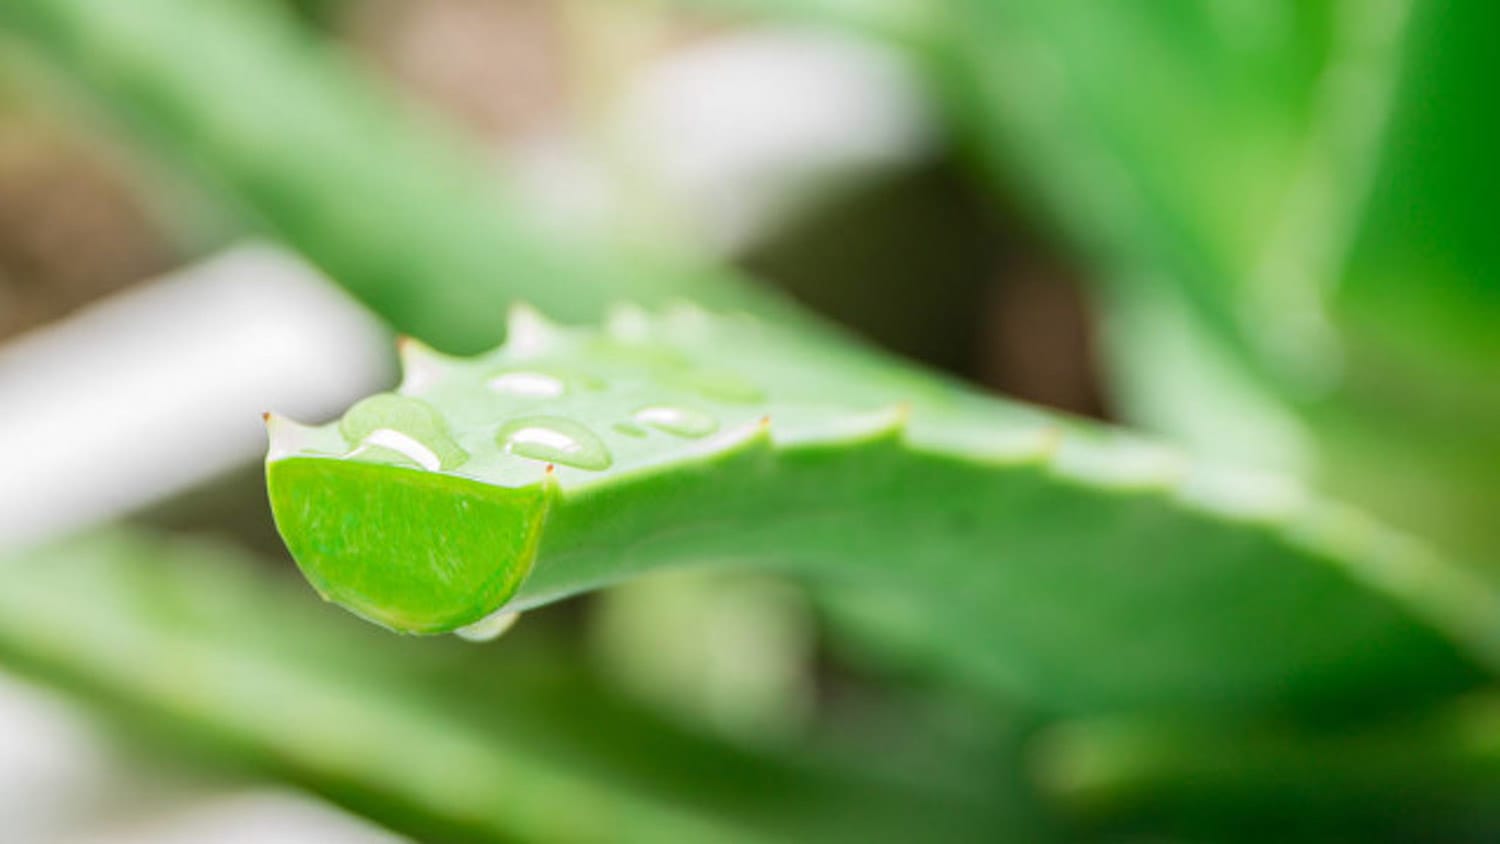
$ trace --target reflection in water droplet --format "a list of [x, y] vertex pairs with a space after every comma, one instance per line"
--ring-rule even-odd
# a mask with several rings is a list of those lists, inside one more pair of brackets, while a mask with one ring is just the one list
[[717, 430], [718, 424], [714, 418], [700, 411], [682, 408], [665, 406], [653, 406], [640, 409], [633, 414], [636, 421], [673, 435], [694, 438], [705, 436]]
[[430, 449], [418, 441], [407, 435], [389, 428], [380, 428], [365, 437], [359, 446], [349, 453], [348, 457], [355, 458], [372, 455], [375, 449], [382, 449], [399, 455], [429, 471], [435, 471], [443, 467], [441, 459]]
[[517, 371], [498, 375], [488, 381], [487, 385], [490, 389], [512, 395], [533, 398], [554, 398], [562, 396], [565, 392], [565, 386], [561, 380], [550, 375], [535, 372]]
[[506, 424], [497, 432], [496, 439], [508, 453], [540, 461], [596, 471], [608, 468], [612, 464], [612, 459], [604, 443], [584, 426], [570, 420], [557, 417], [540, 416], [516, 420]]
[[766, 397], [765, 391], [755, 383], [737, 373], [726, 370], [698, 370], [659, 373], [660, 380], [667, 385], [696, 392], [709, 399], [732, 404], [751, 404], [764, 401]]
[[636, 438], [643, 438], [647, 436], [647, 432], [635, 424], [628, 422], [617, 422], [612, 426], [615, 431], [624, 435]]
[[421, 400], [389, 393], [369, 397], [352, 407], [339, 422], [340, 431], [352, 449], [347, 457], [372, 462], [389, 462], [414, 464], [430, 471], [453, 468], [466, 462], [469, 456], [451, 436], [445, 421], [435, 408]]
[[522, 613], [515, 611], [499, 610], [469, 625], [456, 629], [454, 632], [458, 637], [471, 642], [485, 642], [494, 640], [511, 628], [519, 618]]

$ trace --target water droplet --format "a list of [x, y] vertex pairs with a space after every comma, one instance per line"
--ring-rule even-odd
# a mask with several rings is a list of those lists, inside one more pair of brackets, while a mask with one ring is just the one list
[[551, 375], [537, 372], [523, 371], [514, 371], [500, 374], [490, 379], [486, 384], [490, 389], [511, 395], [532, 398], [556, 398], [562, 396], [566, 391], [563, 381]]
[[635, 438], [643, 438], [647, 436], [647, 432], [643, 429], [631, 422], [617, 422], [612, 426], [614, 430], [621, 434]]
[[347, 456], [356, 458], [369, 456], [378, 451], [383, 451], [393, 453], [430, 471], [436, 471], [443, 467], [441, 458], [433, 451], [412, 437], [389, 428], [379, 428], [369, 435]]
[[693, 391], [709, 399], [731, 404], [754, 404], [765, 400], [767, 394], [760, 386], [739, 374], [728, 370], [715, 370], [696, 369], [683, 371], [659, 373], [659, 378], [665, 385]]
[[414, 464], [430, 471], [453, 468], [466, 462], [469, 456], [452, 437], [442, 416], [434, 407], [420, 400], [388, 392], [369, 397], [353, 406], [339, 422], [340, 431], [352, 449], [346, 456], [364, 461]]
[[516, 611], [497, 610], [476, 622], [453, 631], [458, 637], [471, 642], [486, 642], [494, 640], [510, 629], [520, 617], [521, 613]]
[[497, 440], [508, 453], [540, 461], [596, 471], [608, 468], [612, 464], [612, 459], [604, 443], [584, 426], [570, 420], [557, 417], [539, 416], [511, 421], [497, 432]]
[[714, 418], [700, 411], [668, 406], [651, 406], [640, 409], [632, 415], [637, 422], [677, 436], [695, 438], [705, 436], [717, 430], [718, 424]]

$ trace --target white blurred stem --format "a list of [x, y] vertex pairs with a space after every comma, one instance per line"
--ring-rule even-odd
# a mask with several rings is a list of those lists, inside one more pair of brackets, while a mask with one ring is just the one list
[[308, 420], [328, 415], [393, 380], [389, 335], [376, 320], [299, 259], [268, 245], [248, 245], [107, 299], [69, 318], [0, 347], [0, 548], [14, 547], [117, 516], [184, 490], [258, 458], [265, 446], [260, 413], [273, 409]]

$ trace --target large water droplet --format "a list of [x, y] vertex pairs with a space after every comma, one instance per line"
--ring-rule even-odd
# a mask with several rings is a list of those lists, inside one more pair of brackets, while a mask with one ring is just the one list
[[486, 385], [492, 390], [516, 396], [531, 398], [554, 398], [562, 396], [566, 391], [565, 385], [561, 379], [544, 373], [525, 371], [514, 371], [499, 374], [489, 380]]
[[375, 430], [346, 456], [353, 458], [362, 458], [371, 459], [377, 462], [386, 462], [392, 454], [399, 460], [413, 463], [429, 471], [436, 471], [442, 468], [441, 458], [432, 450], [414, 438], [395, 430], [387, 428], [381, 428]]
[[540, 416], [515, 420], [501, 427], [497, 434], [497, 442], [509, 453], [536, 460], [596, 471], [608, 468], [612, 462], [611, 456], [603, 442], [584, 426], [570, 420], [557, 417]]
[[421, 400], [390, 393], [384, 393], [369, 397], [353, 406], [339, 422], [340, 431], [352, 449], [346, 456], [364, 461], [414, 464], [430, 471], [454, 468], [466, 462], [469, 456], [452, 437], [442, 416], [435, 408]]
[[680, 437], [697, 438], [713, 433], [718, 427], [717, 421], [707, 414], [696, 410], [667, 406], [649, 406], [634, 412], [633, 417], [637, 422]]
[[471, 642], [485, 642], [494, 640], [510, 629], [520, 617], [521, 612], [498, 610], [489, 615], [469, 625], [456, 629], [454, 632], [458, 637]]

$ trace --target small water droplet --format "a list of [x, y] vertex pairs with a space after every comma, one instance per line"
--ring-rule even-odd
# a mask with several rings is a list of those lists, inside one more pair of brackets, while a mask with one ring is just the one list
[[633, 423], [627, 422], [617, 422], [612, 426], [614, 430], [621, 434], [635, 438], [643, 438], [647, 436], [647, 432], [643, 429]]
[[476, 622], [453, 631], [458, 637], [471, 642], [486, 642], [494, 640], [510, 629], [520, 617], [521, 612], [498, 610]]
[[515, 420], [503, 426], [496, 434], [497, 441], [509, 453], [540, 461], [596, 471], [608, 468], [613, 461], [605, 445], [596, 435], [580, 424], [560, 417], [539, 416]]
[[633, 416], [637, 422], [680, 437], [698, 438], [713, 433], [718, 427], [717, 421], [707, 414], [696, 410], [667, 406], [649, 406], [636, 411]]
[[556, 398], [562, 396], [566, 391], [563, 381], [551, 375], [537, 372], [523, 371], [514, 371], [500, 374], [490, 379], [486, 384], [490, 389], [512, 395], [531, 398]]
[[659, 378], [665, 385], [693, 391], [711, 400], [734, 404], [754, 404], [765, 400], [766, 394], [762, 388], [742, 375], [728, 370], [715, 370], [696, 369], [692, 370], [659, 373]]
[[339, 422], [340, 431], [352, 449], [346, 456], [363, 461], [414, 464], [430, 471], [453, 468], [466, 462], [469, 456], [452, 437], [442, 416], [434, 407], [420, 400], [388, 392], [369, 397], [353, 406]]

